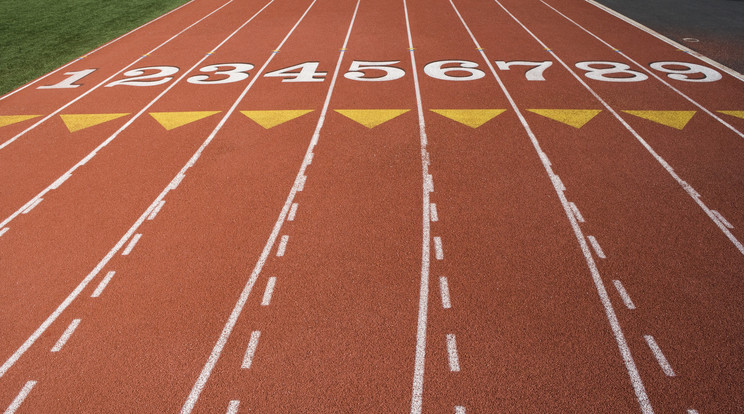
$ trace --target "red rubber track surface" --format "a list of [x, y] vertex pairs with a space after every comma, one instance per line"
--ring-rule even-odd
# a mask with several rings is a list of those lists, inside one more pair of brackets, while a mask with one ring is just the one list
[[[525, 412], [744, 412], [744, 295], [744, 232], [744, 87], [742, 81], [581, 0], [314, 0], [196, 0], [0, 100], [0, 409], [15, 412]], [[637, 82], [616, 82], [617, 74], [593, 80], [579, 62], [614, 62], [648, 78]], [[176, 68], [168, 80], [147, 86], [107, 85], [134, 76], [126, 71], [155, 66]], [[195, 84], [192, 76], [205, 74], [211, 82], [229, 77], [203, 67], [249, 63], [248, 76], [234, 82]], [[301, 64], [315, 70], [314, 81], [294, 82], [265, 74]], [[678, 62], [666, 69], [708, 70], [677, 79], [651, 66], [655, 62]], [[367, 69], [355, 81], [352, 66], [360, 63], [388, 67], [396, 79], [379, 80], [384, 70]], [[69, 88], [36, 88], [64, 83], [71, 73], [96, 68]], [[531, 80], [525, 71], [548, 60], [542, 80]], [[432, 70], [442, 60], [465, 61], [459, 70]], [[535, 62], [506, 69], [498, 62]], [[695, 81], [713, 72], [721, 78], [710, 82]], [[40, 115], [10, 124], [10, 116]], [[122, 115], [98, 122], [95, 115]]]

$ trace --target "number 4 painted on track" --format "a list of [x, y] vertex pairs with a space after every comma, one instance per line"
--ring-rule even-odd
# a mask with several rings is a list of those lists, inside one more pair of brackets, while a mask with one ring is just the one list
[[300, 64], [281, 69], [267, 73], [263, 76], [268, 77], [283, 77], [282, 82], [323, 82], [328, 72], [321, 72], [317, 71], [320, 62], [306, 62]]
[[500, 70], [510, 70], [510, 66], [532, 66], [533, 68], [526, 71], [525, 76], [528, 81], [546, 81], [543, 75], [546, 69], [550, 67], [553, 63], [552, 61], [544, 61], [540, 62], [534, 61], [494, 61]]

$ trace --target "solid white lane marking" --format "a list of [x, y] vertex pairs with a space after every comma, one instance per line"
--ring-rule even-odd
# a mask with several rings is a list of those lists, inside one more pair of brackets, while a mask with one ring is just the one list
[[287, 221], [293, 221], [295, 217], [298, 207], [298, 203], [293, 203], [288, 216], [287, 219]]
[[227, 414], [237, 414], [239, 409], [240, 401], [238, 400], [231, 400], [229, 403], [226, 413]]
[[301, 191], [300, 192], [304, 190], [304, 188], [306, 181], [307, 177], [303, 175], [301, 178], [297, 191]]
[[314, 153], [311, 153], [309, 154], [308, 165], [312, 163], [314, 157]]
[[440, 277], [440, 287], [442, 303], [444, 309], [450, 309], [451, 307], [450, 293], [449, 291], [448, 282], [446, 277]]
[[[146, 55], [141, 56], [119, 71], [109, 77], [105, 80], [86, 91], [69, 102], [27, 128], [10, 139], [0, 144], [0, 151], [18, 139], [22, 136], [61, 112], [73, 104], [121, 74], [137, 63], [148, 55], [154, 52], [183, 33], [229, 4], [234, 0], [231, 0], [208, 14], [196, 22], [192, 24], [150, 51]], [[196, 67], [192, 67], [187, 74], [193, 71]]]
[[[601, 276], [579, 225], [571, 209], [563, 191], [558, 187], [553, 179], [555, 174], [548, 159], [544, 154], [537, 139], [516, 103], [499, 76], [485, 52], [480, 46], [477, 40], [452, 0], [449, 1], [463, 25], [466, 29], [500, 88], [506, 97], [528, 136], [540, 159], [547, 174], [554, 186], [555, 191], [574, 232], [576, 239], [580, 246], [605, 312], [607, 318], [610, 325], [639, 404], [644, 414], [653, 414], [653, 409], [623, 332]], [[497, 2], [507, 13], [511, 15], [506, 9]]]
[[[85, 54], [85, 57], [89, 56], [95, 52], [100, 50], [150, 24], [180, 9], [195, 1], [191, 0], [190, 1], [136, 28], [112, 40]], [[75, 59], [60, 67], [16, 89], [0, 97], [0, 101], [30, 86], [54, 74], [79, 61], [80, 57]]]
[[722, 214], [716, 210], [712, 210], [712, 212], [719, 221], [726, 227], [733, 230], [734, 226], [729, 222], [728, 222]]
[[553, 179], [555, 182], [556, 188], [560, 189], [558, 190], [564, 192], [566, 191], [566, 188], [562, 181], [558, 175], [554, 175], [553, 178]]
[[642, 30], [677, 49], [682, 50], [706, 63], [719, 69], [744, 82], [744, 75], [741, 74], [689, 48], [670, 39], [635, 21], [593, 0], [586, 0], [587, 2], [620, 19]]
[[185, 175], [183, 174], [178, 174], [172, 181], [170, 185], [171, 190], [175, 190], [180, 184], [185, 177]]
[[139, 233], [135, 235], [122, 253], [123, 256], [129, 255], [143, 234]]
[[689, 414], [698, 414], [698, 411], [694, 409], [688, 409], [687, 412]]
[[[346, 47], [357, 13], [359, 4], [358, 0], [348, 29], [342, 50], [339, 55], [324, 103], [310, 143], [293, 185], [262, 252], [221, 333], [207, 360], [182, 409], [180, 414], [187, 414], [192, 411], [211, 374], [221, 354], [257, 280], [272, 250], [281, 230], [288, 212], [297, 192], [300, 177], [304, 176], [313, 150], [319, 141], [320, 133], [327, 113], [331, 98], [338, 76]], [[279, 50], [286, 40], [300, 23], [311, 7], [315, 4], [314, 0], [280, 45]], [[253, 78], [252, 82], [257, 79], [276, 54], [272, 53], [269, 59]], [[244, 93], [235, 103], [231, 111], [238, 105], [243, 98]]]
[[243, 369], [250, 369], [257, 348], [260, 335], [260, 331], [252, 331], [248, 346], [245, 353], [241, 367]]
[[263, 296], [261, 305], [264, 306], [268, 306], [270, 303], [273, 293], [276, 282], [276, 277], [270, 277], [268, 280], [266, 288]]
[[631, 310], [635, 309], [635, 306], [627, 292], [622, 284], [619, 280], [613, 280], [613, 282], [618, 292], [627, 308]]
[[67, 173], [65, 174], [64, 174], [55, 181], [50, 187], [53, 191], [59, 188], [65, 181], [71, 177], [71, 174]]
[[626, 130], [632, 134], [635, 138], [664, 168], [667, 172], [683, 189], [706, 214], [744, 256], [744, 245], [720, 222], [716, 220], [715, 216], [707, 205], [703, 203], [698, 192], [689, 184], [680, 177], [674, 170], [618, 113], [587, 84], [577, 73], [525, 26], [497, 0], [493, 0], [508, 14], [528, 33], [586, 89], [591, 94], [606, 108], [608, 112], [620, 122]]
[[109, 271], [102, 281], [99, 284], [92, 294], [91, 297], [99, 297], [100, 295], [108, 284], [115, 274], [115, 271]]
[[425, 121], [416, 61], [407, 6], [407, 1], [403, 0], [410, 59], [416, 99], [421, 153], [422, 177], [422, 250], [419, 301], [417, 324], [416, 347], [411, 404], [411, 414], [420, 414], [422, 409], [425, 365], [426, 343], [428, 312], [431, 241], [430, 193], [434, 191], [433, 177], [429, 173], [430, 155], [427, 148], [428, 140]]
[[14, 414], [20, 406], [36, 384], [38, 382], [33, 380], [27, 382], [19, 393], [9, 406], [4, 412], [4, 414]]
[[581, 29], [585, 32], [616, 52], [659, 81], [663, 84], [694, 105], [733, 132], [744, 139], [744, 135], [734, 127], [694, 100], [680, 90], [676, 88], [654, 72], [639, 63], [621, 51], [614, 47], [556, 9], [550, 5], [541, 0], [542, 3]]
[[435, 256], [437, 260], [443, 260], [443, 251], [441, 237], [434, 237], [435, 252]]
[[164, 205], [165, 204], [165, 200], [160, 200], [160, 201], [147, 218], [148, 221], [150, 221], [154, 219], [160, 211]]
[[446, 338], [447, 340], [447, 347], [449, 363], [449, 367], [451, 372], [459, 372], [460, 368], [459, 359], [457, 351], [456, 338], [454, 334], [447, 334]]
[[9, 229], [10, 228], [6, 227], [0, 230], [0, 237], [6, 233]]
[[670, 377], [674, 377], [675, 373], [671, 366], [653, 337], [650, 335], [645, 335], [644, 337], [649, 347], [653, 353], [663, 371], [666, 375]]
[[592, 246], [596, 253], [599, 258], [605, 259], [606, 257], [601, 247], [594, 236], [588, 234], [587, 238]]
[[37, 205], [43, 201], [43, 199], [41, 198], [37, 198], [33, 203], [24, 210], [23, 209], [22, 214], [27, 214], [33, 210]]
[[280, 243], [277, 250], [276, 256], [281, 257], [285, 254], [286, 247], [289, 239], [289, 235], [283, 235], [281, 239]]
[[435, 203], [431, 203], [430, 206], [430, 214], [431, 220], [432, 222], [436, 222], [438, 221], [438, 217], [437, 208]]
[[576, 218], [579, 223], [584, 223], [585, 221], [578, 208], [575, 204], [574, 202], [570, 202], [569, 204], [572, 211]]
[[70, 324], [56, 343], [51, 350], [51, 352], [59, 352], [69, 339], [76, 329], [80, 323], [82, 319], [74, 319]]
[[466, 414], [466, 410], [464, 406], [455, 406], [455, 414]]

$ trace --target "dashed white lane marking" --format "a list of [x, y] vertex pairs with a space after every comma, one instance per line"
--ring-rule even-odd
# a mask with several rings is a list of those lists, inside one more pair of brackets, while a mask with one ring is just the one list
[[459, 372], [460, 370], [459, 358], [458, 355], [456, 342], [456, 338], [454, 334], [447, 334], [446, 338], [447, 342], [447, 347], [449, 363], [450, 371], [453, 372]]
[[431, 174], [427, 174], [425, 180], [425, 188], [429, 193], [434, 192], [434, 183], [433, 178]]
[[287, 218], [287, 221], [293, 221], [295, 217], [298, 207], [298, 203], [293, 203]]
[[59, 352], [69, 339], [76, 329], [80, 323], [82, 319], [74, 319], [70, 324], [56, 343], [51, 350], [51, 352]]
[[585, 221], [578, 208], [574, 202], [570, 202], [569, 205], [571, 209], [571, 210], [579, 223], [584, 223]]
[[[188, 2], [134, 29], [98, 47], [90, 52], [86, 53], [86, 57], [91, 55], [91, 54], [104, 48], [154, 22], [161, 19], [170, 14], [175, 12], [180, 9], [193, 2], [194, 0]], [[81, 58], [76, 58], [76, 59], [22, 86], [0, 97], [0, 101], [13, 95], [52, 75], [77, 62]]]
[[6, 233], [9, 229], [10, 228], [6, 227], [0, 230], [0, 237]]
[[270, 277], [268, 280], [267, 284], [262, 300], [261, 305], [264, 306], [268, 306], [270, 303], [272, 297], [276, 282], [276, 277]]
[[588, 234], [587, 238], [592, 246], [596, 253], [599, 258], [605, 259], [606, 257], [601, 247], [594, 236]]
[[314, 153], [310, 153], [309, 156], [308, 161], [308, 165], [312, 164], [313, 159], [314, 157]]
[[663, 371], [666, 375], [670, 377], [674, 377], [675, 373], [671, 366], [653, 337], [650, 335], [645, 335], [644, 337], [649, 347], [653, 353]]
[[464, 406], [455, 406], [455, 414], [466, 414], [466, 410]]
[[109, 271], [102, 281], [101, 281], [97, 287], [91, 295], [91, 297], [99, 297], [100, 295], [108, 284], [115, 274], [115, 271]]
[[613, 280], [613, 282], [618, 292], [627, 308], [632, 310], [635, 309], [635, 306], [627, 292], [622, 284], [619, 280]]
[[438, 237], [434, 237], [435, 256], [437, 260], [443, 260], [443, 251], [441, 237], [436, 236]]
[[304, 190], [305, 182], [306, 184], [307, 177], [303, 175], [301, 178], [297, 191], [300, 192]]
[[257, 348], [260, 335], [260, 331], [252, 331], [248, 346], [245, 353], [243, 361], [241, 367], [244, 369], [250, 369]]
[[163, 207], [165, 203], [165, 200], [160, 200], [160, 201], [147, 218], [148, 222], [154, 219], [158, 214]]
[[70, 173], [65, 173], [54, 182], [50, 187], [53, 191], [59, 188], [66, 180], [70, 178], [72, 174]]
[[36, 384], [36, 381], [31, 380], [27, 382], [19, 393], [9, 406], [4, 412], [4, 414], [14, 414], [20, 406]]
[[[597, 292], [605, 311], [606, 316], [610, 325], [639, 404], [644, 414], [653, 414], [653, 409], [644, 385], [637, 368], [630, 349], [603, 281], [580, 227], [573, 214], [564, 193], [554, 184], [554, 188], [574, 232], [576, 239], [580, 246]], [[524, 117], [521, 110], [499, 76], [487, 55], [480, 45], [452, 0], [449, 1], [461, 22], [469, 34], [490, 72], [498, 84], [518, 118], [542, 162], [547, 175], [552, 179], [555, 174], [549, 161], [540, 147], [540, 143]], [[499, 3], [495, 2], [527, 31], [532, 33]]]
[[134, 235], [134, 236], [130, 242], [122, 253], [123, 256], [129, 255], [143, 234], [139, 233]]
[[171, 182], [170, 186], [171, 190], [175, 190], [180, 184], [185, 177], [185, 175], [183, 174], [178, 174], [175, 179]]
[[[231, 0], [220, 7], [214, 10], [196, 22], [192, 24], [156, 47], [146, 54], [138, 58], [122, 69], [109, 77], [100, 83], [94, 86], [69, 102], [27, 128], [10, 139], [0, 144], [0, 150], [6, 147], [28, 132], [34, 129], [84, 97], [96, 90], [116, 77], [134, 65], [148, 55], [154, 52], [180, 35], [232, 2], [234, 0]], [[196, 67], [192, 67], [186, 74], [191, 74]]]
[[728, 222], [722, 214], [716, 210], [711, 210], [712, 212], [719, 221], [726, 227], [733, 230], [734, 226], [729, 222]]
[[444, 309], [450, 309], [451, 307], [450, 293], [449, 291], [448, 282], [446, 277], [442, 276], [440, 279], [440, 287], [442, 303]]
[[433, 222], [437, 222], [438, 220], [438, 215], [437, 208], [435, 203], [431, 203], [430, 206], [430, 213], [431, 221]]
[[240, 401], [238, 400], [231, 400], [229, 403], [226, 413], [227, 414], [237, 414], [240, 405]]
[[281, 237], [281, 240], [277, 250], [276, 256], [278, 257], [282, 257], [285, 253], [287, 244], [289, 239], [289, 235], [285, 235]]
[[[213, 370], [230, 336], [260, 274], [272, 250], [281, 230], [288, 212], [296, 194], [299, 180], [304, 174], [309, 164], [310, 155], [318, 142], [343, 59], [345, 50], [353, 27], [359, 6], [360, 0], [357, 1], [347, 33], [335, 67], [322, 109], [314, 132], [294, 184], [277, 219], [258, 260], [236, 303], [227, 320], [220, 335], [181, 410], [181, 414], [187, 414], [191, 413]], [[314, 0], [309, 6], [282, 42], [276, 49], [280, 49], [316, 2]], [[276, 54], [272, 53], [267, 61], [254, 77], [254, 82], [266, 68]], [[232, 112], [245, 96], [245, 91], [235, 103], [231, 109]]]
[[21, 214], [27, 214], [33, 210], [37, 205], [38, 205], [44, 200], [41, 198], [37, 198], [33, 203], [24, 210], [23, 210]]
[[562, 181], [558, 175], [554, 175], [553, 178], [554, 181], [556, 186], [559, 190], [560, 191], [565, 192], [566, 190], [566, 188]]

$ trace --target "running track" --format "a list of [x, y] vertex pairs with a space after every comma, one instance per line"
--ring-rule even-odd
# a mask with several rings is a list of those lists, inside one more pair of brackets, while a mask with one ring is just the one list
[[566, 412], [719, 413], [744, 411], [744, 232], [744, 89], [740, 76], [664, 41], [592, 3], [579, 0], [193, 0], [174, 11], [0, 99], [0, 409], [13, 412], [314, 412], [561, 413]]

